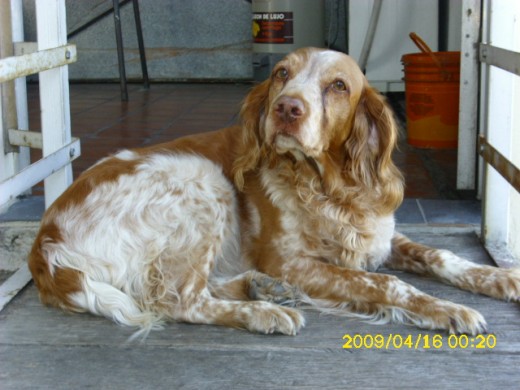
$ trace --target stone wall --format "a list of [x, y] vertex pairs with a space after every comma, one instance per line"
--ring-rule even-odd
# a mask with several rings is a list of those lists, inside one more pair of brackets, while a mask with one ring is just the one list
[[[249, 80], [253, 77], [251, 31], [251, 2], [242, 0], [139, 0], [149, 74], [152, 81], [234, 81]], [[110, 14], [80, 33], [70, 38], [69, 42], [78, 45], [78, 61], [69, 67], [70, 80], [115, 80], [119, 78], [113, 14]], [[140, 79], [141, 73], [132, 4], [131, 2], [121, 7], [121, 14], [127, 79]], [[110, 8], [113, 2], [109, 0], [66, 0], [68, 29], [69, 33]], [[326, 0], [326, 27], [325, 35], [331, 42], [334, 48], [345, 49], [345, 0]], [[36, 41], [36, 25], [34, 13], [34, 0], [24, 0], [24, 24], [26, 40]]]

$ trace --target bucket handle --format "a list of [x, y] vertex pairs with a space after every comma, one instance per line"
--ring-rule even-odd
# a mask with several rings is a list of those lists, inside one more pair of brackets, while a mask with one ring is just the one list
[[411, 32], [409, 35], [411, 39], [418, 48], [425, 54], [429, 54], [435, 64], [439, 69], [443, 75], [445, 80], [450, 80], [451, 76], [450, 72], [446, 71], [446, 70], [439, 60], [434, 54], [430, 47], [426, 43], [423, 39], [414, 32]]
[[424, 53], [434, 53], [421, 37], [416, 34], [415, 32], [411, 32], [409, 35], [412, 40], [417, 47]]

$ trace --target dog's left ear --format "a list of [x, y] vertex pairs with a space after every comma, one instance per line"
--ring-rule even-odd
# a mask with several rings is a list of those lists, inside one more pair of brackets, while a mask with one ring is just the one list
[[370, 86], [366, 85], [356, 108], [350, 134], [345, 142], [346, 158], [344, 169], [344, 174], [348, 176], [349, 181], [355, 185], [377, 192], [380, 199], [378, 207], [384, 212], [393, 212], [403, 200], [403, 182], [402, 175], [392, 161], [392, 153], [396, 145], [398, 134], [393, 112], [383, 96]]
[[236, 187], [242, 190], [244, 183], [244, 173], [256, 167], [260, 158], [262, 139], [261, 128], [264, 120], [270, 85], [270, 79], [269, 79], [254, 87], [244, 100], [240, 114], [241, 137], [237, 140], [236, 147], [236, 156], [233, 167], [233, 175]]
[[373, 187], [376, 181], [384, 180], [389, 171], [393, 166], [391, 157], [397, 141], [397, 126], [391, 109], [382, 95], [367, 84], [365, 87], [356, 109], [350, 134], [345, 144], [347, 154], [346, 167], [356, 181], [362, 182], [368, 186]]

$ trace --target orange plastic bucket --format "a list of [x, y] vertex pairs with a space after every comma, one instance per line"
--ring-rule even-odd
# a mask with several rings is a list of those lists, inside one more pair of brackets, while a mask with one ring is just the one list
[[404, 66], [404, 73], [408, 143], [414, 146], [422, 148], [456, 148], [458, 139], [459, 93], [460, 67], [460, 52], [430, 52], [424, 53], [405, 54], [401, 59]]

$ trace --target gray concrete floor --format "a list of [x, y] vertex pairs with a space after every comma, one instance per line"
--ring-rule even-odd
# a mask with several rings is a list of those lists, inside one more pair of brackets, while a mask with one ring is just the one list
[[[485, 316], [491, 333], [480, 340], [470, 340], [466, 349], [456, 342], [465, 340], [441, 332], [427, 331], [404, 325], [372, 325], [357, 320], [320, 314], [309, 309], [305, 310], [307, 326], [295, 337], [273, 335], [265, 336], [222, 327], [182, 324], [167, 324], [164, 330], [152, 333], [144, 343], [125, 343], [132, 331], [117, 326], [105, 319], [85, 314], [69, 314], [40, 305], [35, 287], [30, 283], [0, 314], [0, 389], [70, 389], [91, 388], [114, 389], [170, 388], [179, 389], [247, 389], [252, 388], [275, 389], [291, 388], [324, 389], [351, 388], [449, 388], [510, 389], [518, 386], [520, 358], [520, 315], [517, 304], [502, 302], [456, 289], [433, 280], [401, 273], [396, 274], [403, 279], [430, 294], [475, 308]], [[447, 248], [478, 263], [492, 263], [471, 226], [437, 225], [400, 225], [400, 230], [416, 240], [434, 246]], [[344, 350], [345, 336], [362, 335], [369, 340], [377, 335], [392, 341], [388, 349], [364, 346]], [[417, 348], [399, 344], [400, 337], [418, 343]], [[483, 340], [485, 349], [475, 348]], [[426, 336], [430, 341], [430, 349], [425, 346]], [[443, 345], [433, 345], [434, 338]]]

